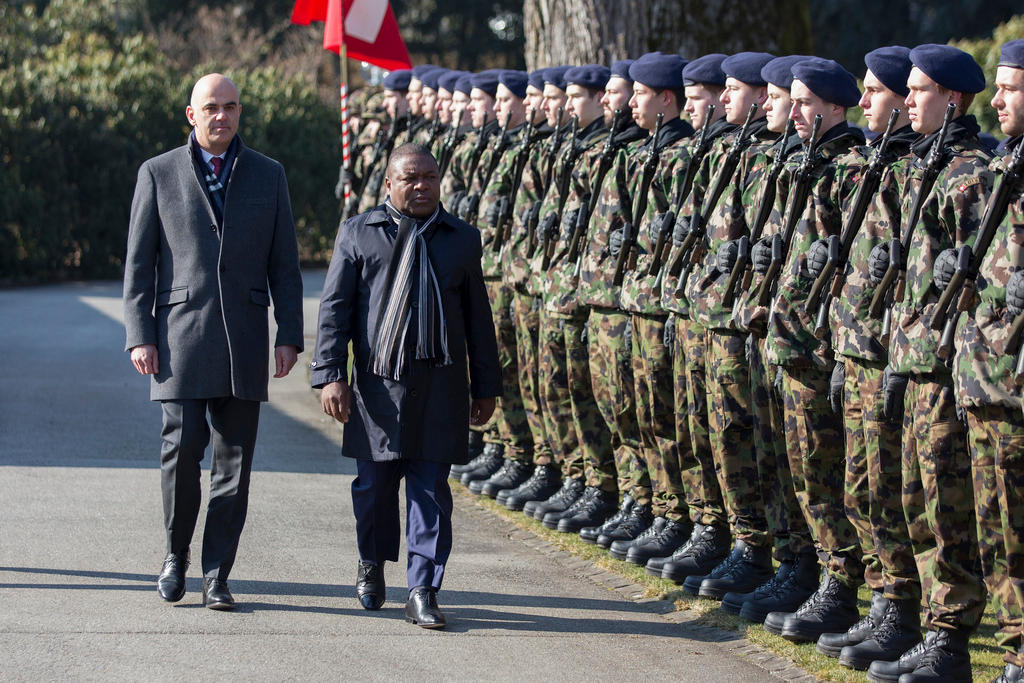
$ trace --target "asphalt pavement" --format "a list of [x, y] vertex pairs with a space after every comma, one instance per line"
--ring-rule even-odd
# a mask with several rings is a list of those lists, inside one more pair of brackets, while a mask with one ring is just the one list
[[[159, 476], [160, 407], [148, 400], [148, 379], [135, 374], [125, 354], [119, 282], [100, 282], [0, 290], [0, 680], [200, 680], [217, 678], [255, 680], [607, 680], [704, 681], [771, 680], [773, 666], [738, 653], [741, 643], [720, 642], [614, 590], [583, 563], [569, 562], [458, 495], [454, 520], [455, 545], [439, 600], [450, 621], [447, 631], [426, 631], [403, 621], [405, 566], [387, 564], [388, 600], [381, 612], [362, 611], [352, 589], [357, 561], [349, 490], [355, 467], [340, 455], [341, 429], [320, 413], [316, 395], [308, 386], [309, 350], [289, 377], [271, 381], [270, 401], [262, 409], [248, 520], [229, 585], [240, 605], [235, 612], [215, 612], [201, 607], [199, 570], [192, 566], [185, 599], [173, 605], [159, 600], [154, 584], [164, 553]], [[306, 274], [305, 323], [308, 348], [312, 346], [323, 272]], [[192, 548], [198, 557], [202, 521]]]

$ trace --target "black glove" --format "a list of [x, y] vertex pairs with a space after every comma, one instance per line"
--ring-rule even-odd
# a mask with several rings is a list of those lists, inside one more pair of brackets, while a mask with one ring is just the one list
[[1019, 315], [1024, 309], [1024, 270], [1020, 270], [1013, 273], [1008, 280], [1006, 287], [1006, 301], [1007, 307], [1010, 313], [1015, 316]]
[[775, 378], [773, 384], [773, 388], [778, 396], [781, 398], [783, 391], [783, 371], [781, 366], [778, 366]]
[[587, 344], [589, 340], [589, 328], [587, 324], [583, 324], [580, 335], [580, 343]]
[[664, 345], [670, 349], [673, 347], [676, 336], [676, 319], [674, 315], [670, 315], [666, 321], [663, 333], [663, 339]]
[[689, 232], [689, 218], [685, 216], [678, 216], [673, 227], [672, 237], [674, 245], [678, 246], [682, 244]]
[[510, 320], [512, 320], [514, 324], [517, 324], [516, 315], [516, 310], [515, 301], [513, 300], [509, 305], [509, 312]]
[[732, 271], [738, 256], [738, 245], [737, 241], [733, 240], [722, 243], [719, 247], [716, 257], [716, 268], [719, 273], [728, 273]]
[[623, 337], [626, 347], [631, 349], [632, 329], [631, 321], [627, 321], [624, 330]]
[[562, 234], [565, 240], [570, 240], [575, 230], [575, 226], [580, 212], [579, 208], [575, 208], [564, 212], [561, 223], [561, 228]]
[[465, 190], [460, 190], [453, 193], [450, 199], [451, 212], [457, 217], [462, 218], [462, 203], [466, 195]]
[[485, 214], [486, 224], [490, 226], [496, 226], [503, 211], [503, 207], [508, 200], [505, 196], [500, 199], [492, 203]]
[[753, 269], [759, 274], [763, 274], [767, 272], [772, 262], [772, 247], [770, 238], [763, 238], [754, 244], [751, 253], [751, 261]]
[[553, 212], [549, 212], [540, 220], [538, 228], [538, 234], [542, 239], [546, 239], [549, 241], [556, 237], [555, 227], [557, 215]]
[[877, 244], [870, 252], [868, 262], [868, 266], [869, 276], [873, 284], [877, 285], [881, 282], [888, 270], [890, 259], [890, 254], [889, 243], [884, 241]]
[[821, 239], [812, 243], [807, 253], [806, 261], [807, 265], [807, 269], [810, 277], [816, 279], [824, 269], [828, 262], [828, 241]]
[[753, 335], [748, 335], [745, 341], [744, 350], [744, 356], [747, 364], [750, 365], [753, 358], [755, 340]]
[[890, 423], [898, 425], [902, 422], [904, 411], [904, 399], [909, 379], [907, 375], [897, 373], [887, 366], [883, 374], [883, 390], [884, 394], [883, 413], [883, 418]]
[[612, 256], [617, 258], [622, 249], [624, 238], [624, 230], [620, 228], [611, 232], [609, 236], [609, 242], [608, 246], [609, 252]]
[[967, 413], [966, 408], [959, 403], [955, 403], [955, 409], [957, 418], [963, 425], [966, 430], [967, 426]]
[[477, 205], [478, 197], [474, 194], [466, 194], [462, 199], [460, 203], [460, 215], [462, 219], [467, 221], [473, 217], [472, 215]]
[[829, 400], [833, 411], [837, 414], [842, 415], [843, 411], [843, 405], [845, 378], [845, 363], [842, 361], [837, 361], [834, 366], [830, 379], [829, 396]]
[[950, 248], [944, 250], [938, 254], [933, 265], [933, 280], [937, 289], [941, 292], [947, 288], [957, 270], [958, 256], [957, 250]]

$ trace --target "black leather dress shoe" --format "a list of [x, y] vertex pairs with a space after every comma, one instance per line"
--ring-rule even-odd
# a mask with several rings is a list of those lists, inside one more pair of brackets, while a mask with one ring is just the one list
[[204, 578], [203, 585], [203, 603], [208, 608], [216, 610], [228, 611], [235, 609], [235, 601], [228, 588], [227, 580]]
[[356, 584], [356, 594], [363, 608], [369, 610], [379, 610], [384, 603], [386, 596], [386, 587], [383, 566], [369, 562], [359, 561], [358, 566]]
[[167, 555], [157, 581], [158, 592], [162, 599], [169, 602], [176, 602], [182, 599], [186, 591], [185, 580], [186, 571], [189, 565], [189, 551], [187, 550], [183, 553], [171, 553]]
[[424, 587], [418, 587], [411, 590], [405, 609], [405, 620], [423, 628], [434, 629], [443, 629], [446, 625], [446, 620], [438, 605], [436, 597], [436, 590]]

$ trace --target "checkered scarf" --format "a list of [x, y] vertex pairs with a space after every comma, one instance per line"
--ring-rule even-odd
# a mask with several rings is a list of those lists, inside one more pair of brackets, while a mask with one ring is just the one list
[[385, 282], [384, 309], [378, 321], [371, 352], [369, 371], [376, 375], [398, 381], [404, 371], [407, 357], [406, 341], [412, 316], [412, 300], [413, 278], [417, 278], [417, 298], [416, 305], [417, 321], [416, 360], [433, 360], [439, 365], [450, 365], [452, 361], [448, 349], [447, 332], [439, 285], [430, 260], [424, 235], [433, 227], [440, 212], [440, 206], [421, 224], [414, 218], [401, 214], [388, 198], [384, 204], [389, 217], [398, 227]]

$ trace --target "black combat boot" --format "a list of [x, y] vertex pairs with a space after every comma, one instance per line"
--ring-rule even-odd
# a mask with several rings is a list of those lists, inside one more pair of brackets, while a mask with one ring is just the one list
[[622, 521], [607, 533], [599, 535], [597, 539], [597, 546], [608, 549], [614, 541], [634, 539], [650, 526], [653, 520], [653, 516], [650, 505], [642, 505], [634, 504]]
[[761, 584], [751, 591], [745, 592], [728, 592], [722, 599], [721, 608], [727, 612], [738, 615], [742, 609], [744, 603], [749, 599], [762, 596], [772, 591], [785, 580], [793, 568], [793, 561], [783, 561], [769, 580]]
[[571, 516], [568, 511], [558, 520], [557, 531], [565, 533], [579, 533], [583, 528], [592, 526], [599, 523], [615, 511], [618, 500], [617, 491], [606, 491], [594, 488], [597, 493], [589, 498], [584, 503], [580, 503], [578, 508]]
[[[859, 643], [843, 647], [839, 656], [839, 664], [857, 670], [865, 670], [875, 661], [894, 661], [921, 640], [919, 616], [920, 605], [918, 600], [889, 600], [885, 611], [869, 638]], [[819, 639], [819, 651], [821, 648], [821, 639]]]
[[490, 455], [481, 452], [472, 458], [464, 465], [453, 465], [450, 470], [450, 477], [460, 480], [463, 473], [476, 469], [490, 459]]
[[764, 623], [770, 613], [778, 612], [784, 614], [794, 612], [816, 591], [819, 583], [819, 570], [816, 553], [808, 552], [797, 556], [788, 573], [777, 579], [774, 585], [769, 582], [750, 595], [744, 602], [739, 613], [742, 618], [758, 623]]
[[545, 500], [558, 490], [561, 485], [560, 471], [552, 465], [536, 465], [533, 472], [528, 480], [515, 489], [502, 491], [498, 493], [496, 498], [497, 502], [504, 505], [507, 509], [515, 511], [522, 510], [525, 504], [531, 501], [541, 501]]
[[462, 473], [460, 480], [463, 485], [468, 487], [472, 481], [487, 479], [501, 468], [504, 462], [503, 454], [504, 448], [501, 444], [493, 443], [487, 443], [484, 449], [484, 453], [485, 459], [482, 464], [475, 469]]
[[585, 487], [582, 477], [568, 478], [564, 480], [561, 488], [543, 501], [535, 501], [527, 503], [523, 509], [524, 513], [531, 516], [541, 522], [548, 512], [557, 512], [566, 510], [582, 495]]
[[1021, 683], [1024, 679], [1024, 673], [1019, 665], [1007, 663], [999, 677], [993, 680], [992, 683]]
[[481, 495], [484, 485], [488, 483], [492, 478], [505, 476], [512, 461], [503, 457], [500, 467], [488, 477], [480, 479], [475, 479], [469, 482], [467, 487], [470, 492], [476, 495]]
[[705, 525], [697, 523], [692, 526], [690, 535], [684, 544], [678, 548], [670, 555], [663, 557], [653, 557], [648, 560], [645, 566], [645, 572], [652, 576], [661, 577], [665, 564], [687, 553], [692, 546], [702, 535]]
[[545, 513], [541, 521], [546, 528], [553, 529], [557, 529], [560, 522], [564, 517], [571, 517], [582, 511], [586, 507], [603, 492], [595, 487], [586, 486], [580, 496], [576, 498], [570, 506], [563, 510], [551, 510]]
[[609, 547], [609, 551], [612, 557], [619, 560], [626, 560], [629, 551], [633, 544], [645, 542], [650, 537], [657, 535], [665, 525], [668, 520], [662, 516], [652, 518], [651, 524], [633, 539], [621, 539], [613, 541]]
[[698, 593], [700, 597], [721, 600], [725, 594], [731, 591], [742, 593], [750, 591], [769, 580], [774, 575], [770, 548], [766, 546], [753, 546], [742, 540], [736, 540], [736, 548], [742, 548], [742, 554], [732, 565], [727, 573], [716, 577], [709, 576], [701, 583]]
[[[848, 586], [832, 575], [825, 572], [817, 591], [809, 598], [793, 613], [786, 616], [779, 635], [794, 642], [807, 642], [816, 641], [822, 633], [832, 633], [844, 631], [858, 620], [856, 589]], [[772, 615], [780, 613], [775, 612], [766, 617], [765, 627]]]
[[869, 666], [867, 678], [874, 683], [898, 683], [902, 674], [908, 674], [916, 668], [928, 646], [937, 635], [935, 631], [928, 631], [922, 641], [904, 653], [895, 661], [876, 661]]
[[746, 544], [737, 540], [729, 554], [706, 574], [692, 574], [683, 581], [683, 590], [692, 595], [698, 596], [701, 586], [706, 578], [721, 578], [727, 575], [732, 569], [733, 565], [740, 561], [746, 549]]
[[[816, 646], [818, 652], [832, 658], [838, 658], [843, 648], [858, 644], [870, 638], [874, 630], [880, 624], [889, 604], [882, 591], [872, 591], [871, 603], [868, 613], [861, 619], [843, 633], [823, 633], [818, 639]], [[896, 657], [907, 649], [906, 647], [897, 652]]]
[[486, 480], [482, 486], [482, 494], [493, 499], [503, 490], [514, 490], [530, 478], [533, 468], [529, 463], [516, 460], [506, 460], [503, 468]]
[[620, 506], [617, 512], [605, 520], [598, 526], [590, 526], [582, 528], [579, 533], [580, 539], [589, 544], [596, 544], [597, 540], [599, 536], [612, 530], [625, 518], [634, 505], [634, 500], [630, 495], [626, 494], [623, 498]]
[[969, 649], [970, 629], [946, 629], [940, 628], [931, 642], [926, 645], [925, 651], [914, 670], [900, 676], [899, 683], [956, 683], [973, 681]]
[[639, 538], [631, 544], [626, 555], [626, 561], [643, 567], [652, 558], [669, 556], [688, 540], [692, 527], [688, 520], [676, 521], [666, 519], [665, 524], [655, 534], [648, 536], [641, 541]]
[[[724, 559], [730, 554], [730, 533], [727, 527], [716, 525], [705, 525], [699, 538], [694, 540], [688, 549], [676, 553], [663, 567], [662, 577], [678, 584], [682, 583], [690, 576], [705, 576], [710, 572]], [[700, 589], [698, 583], [695, 589]]]

